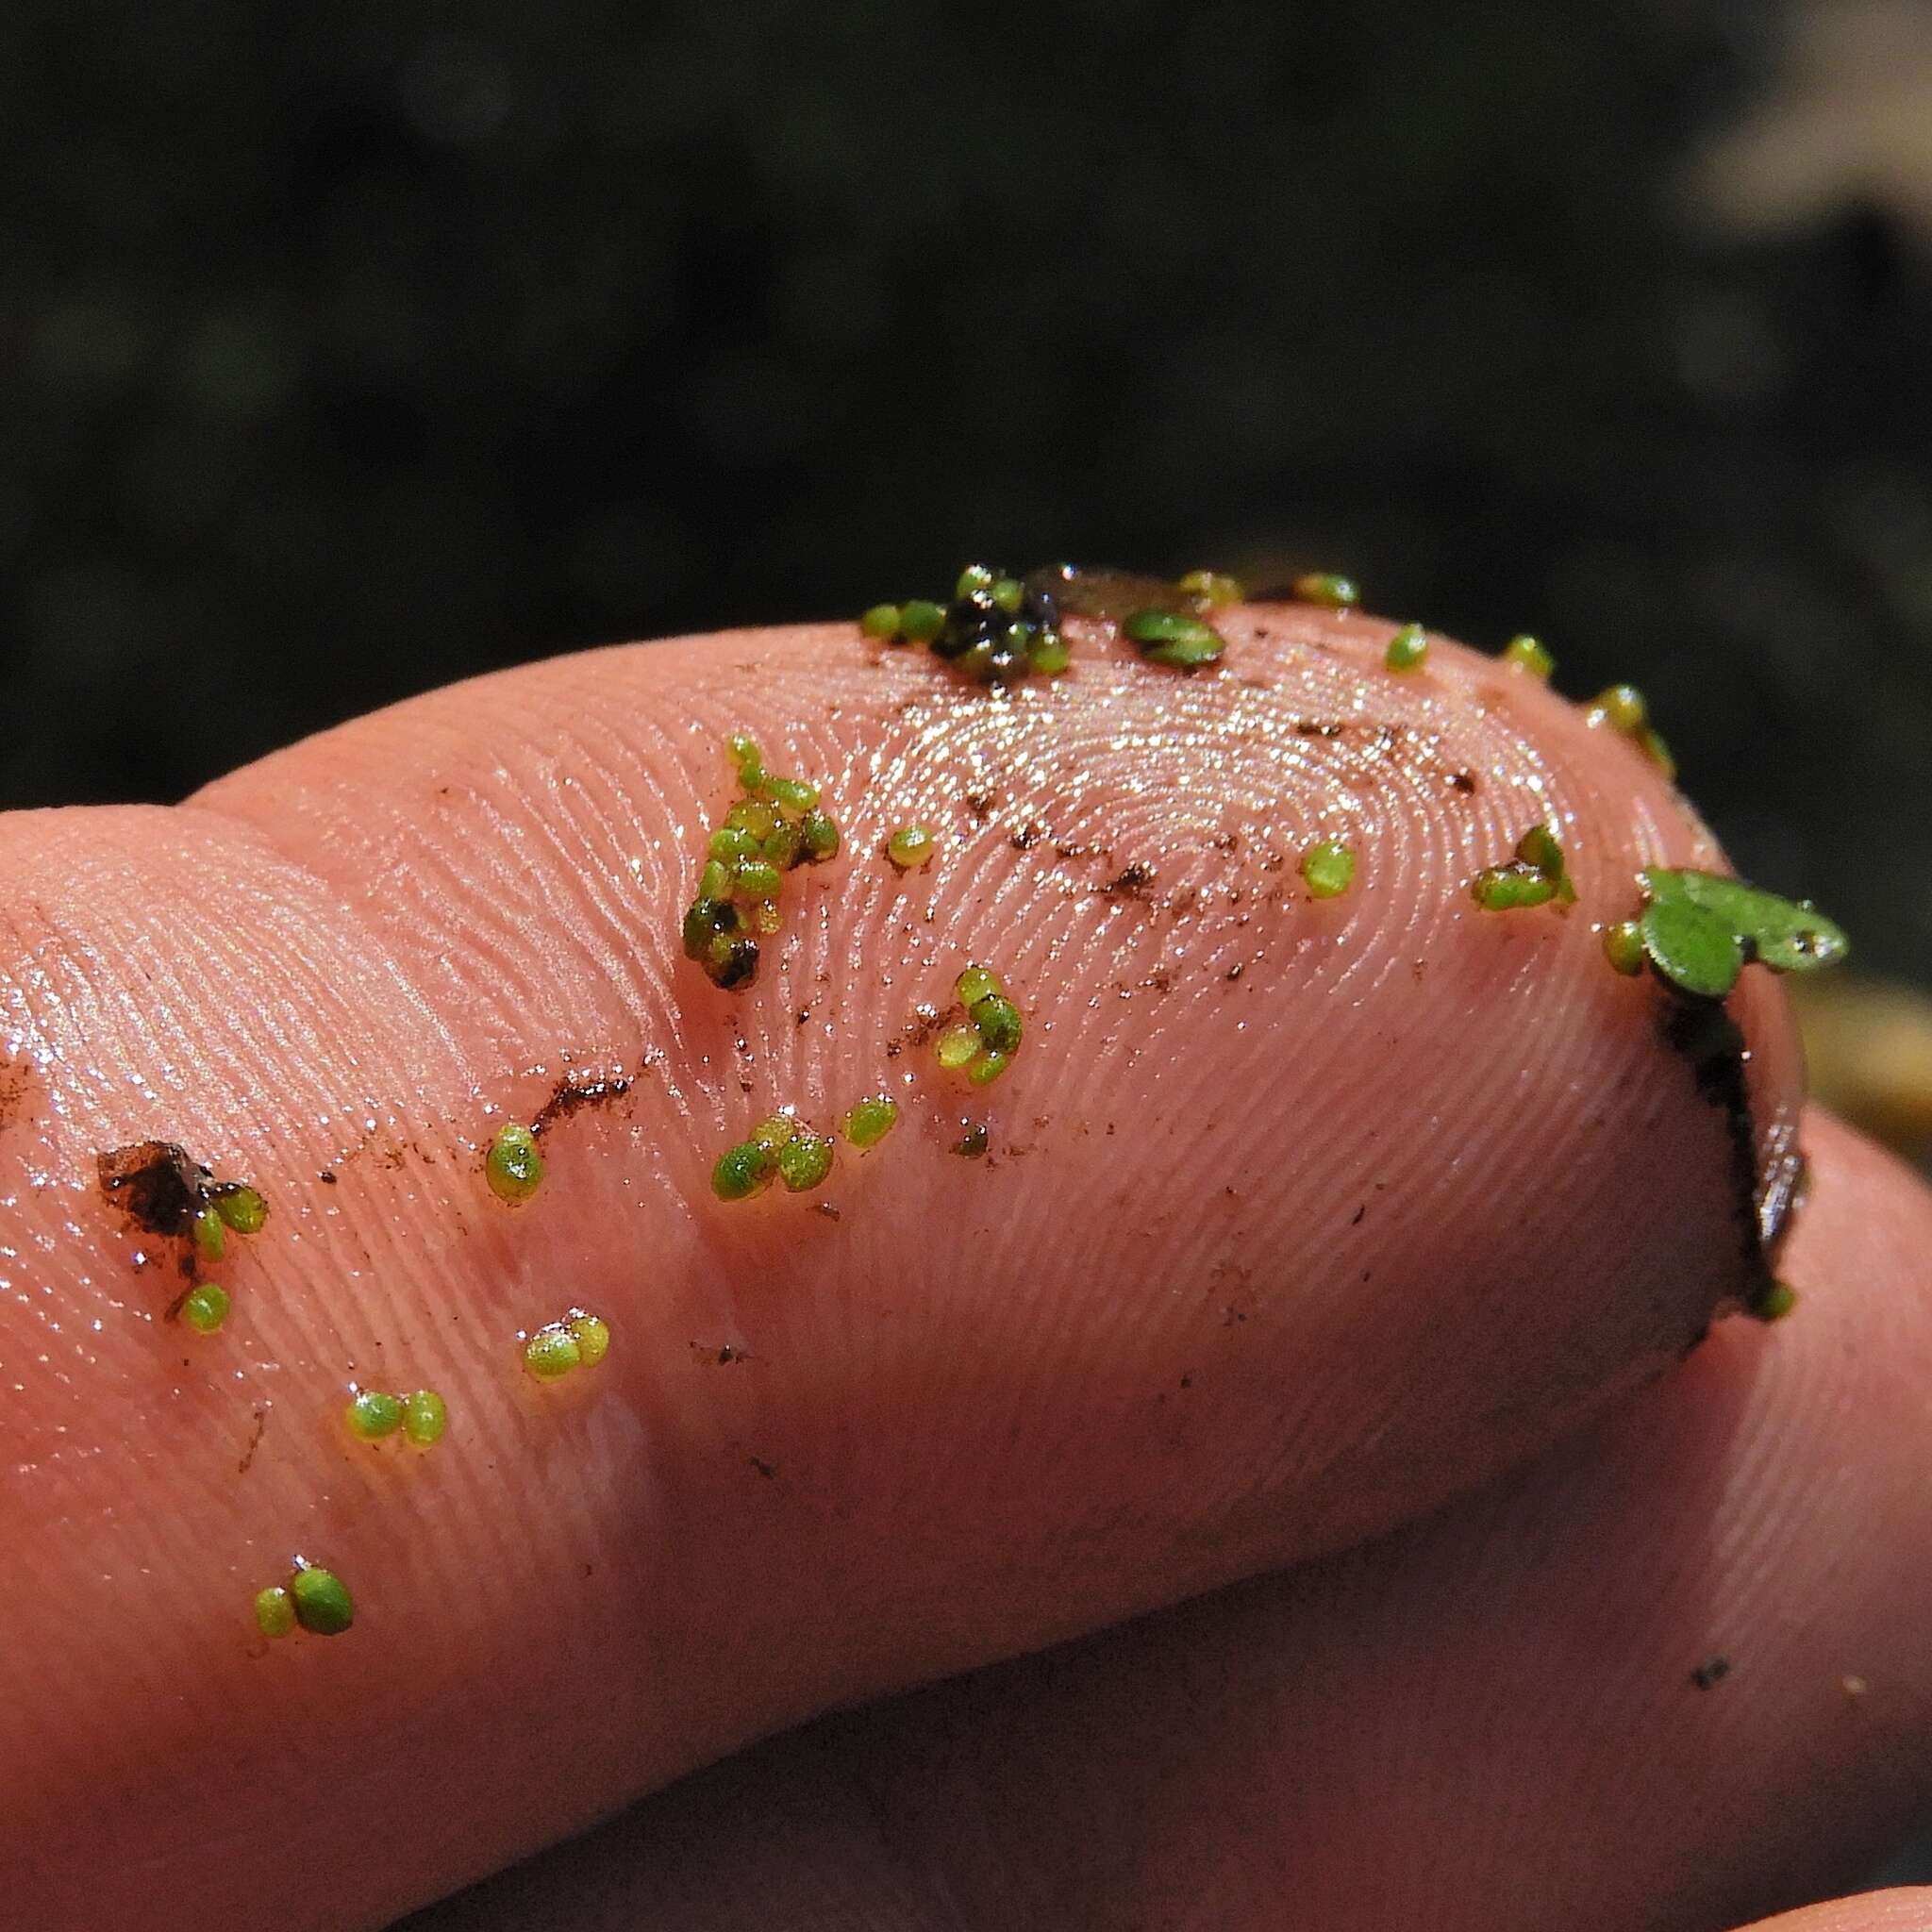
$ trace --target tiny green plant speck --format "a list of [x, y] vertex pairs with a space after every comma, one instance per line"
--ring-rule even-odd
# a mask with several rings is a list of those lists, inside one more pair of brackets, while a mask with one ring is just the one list
[[196, 1332], [205, 1335], [215, 1333], [225, 1323], [230, 1307], [230, 1299], [225, 1291], [214, 1283], [201, 1283], [192, 1287], [183, 1298], [179, 1310], [181, 1320]]
[[1340, 840], [1324, 839], [1311, 842], [1304, 851], [1300, 862], [1300, 873], [1312, 899], [1337, 898], [1348, 891], [1354, 879], [1356, 867], [1355, 856], [1349, 845]]
[[1312, 572], [1295, 577], [1291, 591], [1296, 600], [1341, 608], [1352, 608], [1359, 604], [1360, 598], [1358, 588], [1354, 580], [1344, 575], [1327, 573]]
[[544, 1161], [534, 1134], [528, 1126], [518, 1124], [506, 1124], [498, 1129], [487, 1153], [485, 1164], [486, 1178], [491, 1192], [508, 1204], [517, 1206], [528, 1201], [538, 1191], [544, 1178]]
[[1607, 728], [1630, 740], [1667, 778], [1674, 779], [1677, 768], [1674, 755], [1650, 722], [1647, 704], [1641, 692], [1632, 685], [1614, 685], [1600, 692], [1586, 712], [1586, 724], [1593, 728]]
[[1555, 660], [1548, 649], [1533, 636], [1523, 634], [1511, 639], [1501, 654], [1502, 661], [1540, 681], [1548, 681], [1555, 670]]

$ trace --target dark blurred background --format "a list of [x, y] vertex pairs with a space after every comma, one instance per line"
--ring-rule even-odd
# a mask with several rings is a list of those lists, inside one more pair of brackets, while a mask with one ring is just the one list
[[964, 557], [1350, 570], [1374, 608], [1491, 644], [1531, 628], [1555, 648], [1567, 690], [1637, 680], [1742, 869], [1772, 886], [1814, 892], [1852, 925], [1866, 965], [1910, 976], [1932, 956], [1932, 817], [1920, 808], [1932, 719], [1932, 12], [1921, 5], [1696, 0], [1134, 4], [948, 9], [913, 0], [474, 5], [449, 12], [345, 0], [319, 8], [137, 0], [17, 0], [0, 14], [0, 634], [6, 708], [0, 805], [180, 795], [221, 768], [353, 712], [452, 677], [590, 641], [856, 609], [945, 584]]

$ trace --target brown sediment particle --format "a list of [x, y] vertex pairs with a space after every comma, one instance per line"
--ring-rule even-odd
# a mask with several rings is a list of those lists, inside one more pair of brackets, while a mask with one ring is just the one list
[[984, 823], [991, 814], [996, 802], [996, 796], [991, 790], [976, 788], [964, 793], [963, 801], [969, 812], [977, 822]]
[[1128, 865], [1100, 889], [1106, 894], [1135, 897], [1144, 896], [1145, 889], [1152, 884], [1156, 876], [1154, 869], [1143, 862], [1136, 861]]
[[945, 1013], [928, 1003], [924, 1003], [915, 1008], [913, 1016], [903, 1030], [901, 1038], [903, 1044], [917, 1047], [924, 1046], [931, 1040], [945, 1017]]
[[751, 1359], [750, 1352], [730, 1342], [709, 1345], [693, 1341], [688, 1344], [694, 1360], [704, 1366], [722, 1366]]
[[1009, 841], [1013, 848], [1020, 851], [1027, 851], [1044, 836], [1043, 828], [1035, 821], [1030, 820], [1011, 834]]
[[777, 1473], [775, 1465], [754, 1455], [748, 1457], [750, 1465], [763, 1477], [770, 1479], [774, 1478]]
[[558, 1080], [551, 1095], [529, 1124], [532, 1135], [540, 1138], [553, 1125], [570, 1119], [586, 1108], [607, 1106], [624, 1098], [630, 1091], [633, 1083], [628, 1076], [616, 1075], [589, 1079], [574, 1074], [567, 1074]]
[[331, 1186], [337, 1185], [339, 1177], [333, 1170], [324, 1169], [318, 1173], [317, 1179], [322, 1184]]
[[30, 1086], [31, 1073], [28, 1067], [18, 1063], [8, 1062], [0, 1065], [0, 1131], [11, 1124]]
[[1452, 789], [1465, 795], [1472, 795], [1477, 791], [1477, 780], [1474, 774], [1466, 771], [1455, 771], [1448, 775], [1448, 782]]
[[253, 1410], [254, 1426], [245, 1450], [238, 1465], [238, 1474], [245, 1474], [251, 1466], [264, 1433], [268, 1411], [266, 1407], [258, 1407]]
[[192, 1161], [180, 1144], [156, 1140], [127, 1145], [97, 1155], [98, 1180], [104, 1195], [143, 1231], [163, 1239], [186, 1236], [204, 1201], [212, 1170]]
[[1701, 1690], [1711, 1690], [1731, 1673], [1732, 1663], [1728, 1657], [1719, 1655], [1710, 1657], [1693, 1668], [1690, 1674], [1692, 1684]]

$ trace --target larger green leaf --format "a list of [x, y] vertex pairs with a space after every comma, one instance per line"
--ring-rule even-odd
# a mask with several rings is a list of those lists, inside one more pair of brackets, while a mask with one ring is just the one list
[[1686, 991], [1711, 998], [1723, 998], [1733, 989], [1744, 963], [1743, 946], [1724, 918], [1676, 892], [1652, 898], [1642, 913], [1640, 927], [1645, 951], [1657, 972]]
[[1849, 954], [1849, 940], [1844, 931], [1807, 902], [1791, 901], [1751, 886], [1739, 879], [1695, 870], [1655, 869], [1641, 874], [1641, 882], [1654, 899], [1678, 898], [1717, 916], [1747, 948], [1751, 956], [1779, 973], [1811, 972], [1839, 963]]

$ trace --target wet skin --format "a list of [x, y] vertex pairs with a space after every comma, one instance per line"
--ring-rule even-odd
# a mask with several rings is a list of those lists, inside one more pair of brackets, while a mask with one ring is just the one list
[[[596, 653], [444, 692], [331, 733], [224, 780], [183, 808], [29, 814], [0, 821], [8, 1108], [0, 1142], [4, 1546], [35, 1552], [0, 1668], [1, 1865], [42, 1921], [374, 1925], [754, 1738], [826, 1707], [1019, 1653], [1378, 1532], [1547, 1447], [1677, 1357], [1753, 1275], [1727, 1124], [1660, 1037], [1661, 991], [1607, 971], [1591, 923], [1628, 917], [1641, 865], [1713, 863], [1710, 842], [1637, 751], [1525, 676], [1437, 641], [1422, 673], [1383, 671], [1388, 624], [1285, 606], [1225, 614], [1226, 667], [1183, 679], [1075, 628], [1075, 673], [999, 700], [841, 625]], [[676, 925], [731, 775], [718, 746], [737, 729], [825, 790], [847, 856], [792, 881], [757, 986], [724, 995], [678, 955]], [[166, 1324], [179, 1244], [138, 1235], [98, 1188], [99, 1153], [155, 1137], [264, 1191], [272, 1217], [218, 1269], [236, 1309], [212, 1339]], [[903, 1101], [898, 1130], [813, 1195], [720, 1205], [706, 1183], [715, 1154], [784, 1101], [823, 1125], [881, 1087]], [[993, 964], [1029, 1020], [1025, 1052], [991, 1091], [941, 1077], [916, 1012], [974, 958]], [[1782, 997], [1755, 972], [1735, 995], [1764, 1164], [1790, 1143], [1799, 1075]], [[358, 1595], [353, 1632], [264, 1646], [248, 1604], [300, 1552], [337, 1570]], [[1485, 915], [1464, 886], [1539, 820], [1562, 829], [1579, 906]], [[350, 1441], [339, 1422], [348, 1382], [445, 1393], [450, 1433], [426, 1455]], [[540, 1197], [508, 1208], [483, 1186], [480, 1152], [499, 1124], [602, 1081], [599, 1098], [552, 1116]], [[611, 1321], [610, 1358], [547, 1390], [517, 1371], [516, 1338], [576, 1304]], [[1312, 836], [1346, 837], [1358, 859], [1349, 894], [1311, 904], [1293, 862]], [[875, 848], [915, 819], [941, 834], [929, 870], [902, 875]], [[952, 1156], [965, 1119], [990, 1124], [987, 1159]]]

